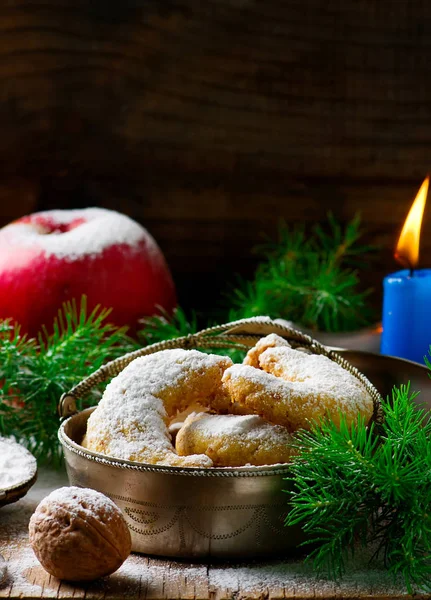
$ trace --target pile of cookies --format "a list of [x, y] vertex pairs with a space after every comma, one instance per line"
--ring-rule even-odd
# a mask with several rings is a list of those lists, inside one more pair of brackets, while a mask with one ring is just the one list
[[235, 467], [247, 465], [267, 465], [289, 462], [293, 452], [292, 436], [300, 428], [308, 429], [319, 418], [328, 417], [338, 424], [342, 413], [350, 424], [360, 415], [368, 421], [373, 413], [373, 399], [358, 379], [327, 357], [310, 354], [294, 349], [282, 337], [272, 334], [263, 338], [249, 351], [242, 364], [233, 364], [229, 357], [203, 353], [195, 350], [166, 350], [136, 359], [109, 383], [98, 406], [90, 416], [82, 445], [90, 450], [116, 458], [151, 464], [187, 467]]

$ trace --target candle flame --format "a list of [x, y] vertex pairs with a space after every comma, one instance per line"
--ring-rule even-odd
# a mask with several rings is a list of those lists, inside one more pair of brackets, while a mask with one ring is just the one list
[[427, 198], [429, 183], [429, 176], [427, 176], [421, 186], [407, 216], [396, 247], [395, 256], [396, 260], [411, 269], [417, 266], [419, 258], [419, 252], [420, 234], [422, 219]]

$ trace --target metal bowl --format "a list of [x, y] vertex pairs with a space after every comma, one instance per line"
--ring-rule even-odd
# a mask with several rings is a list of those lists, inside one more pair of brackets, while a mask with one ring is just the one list
[[290, 472], [287, 466], [221, 469], [201, 469], [155, 466], [145, 465], [101, 456], [83, 449], [79, 444], [85, 431], [88, 417], [93, 409], [88, 409], [64, 421], [60, 429], [60, 440], [63, 446], [70, 484], [97, 489], [111, 498], [122, 509], [131, 533], [133, 551], [149, 554], [181, 558], [211, 558], [239, 559], [284, 553], [294, 549], [303, 539], [299, 528], [284, 529], [283, 523], [286, 512], [286, 496], [280, 492], [289, 486], [283, 478]]
[[[326, 355], [360, 379], [372, 395], [375, 402], [375, 418], [378, 418], [380, 395], [367, 379], [338, 354], [305, 335], [267, 319], [253, 319], [206, 330], [198, 334], [145, 348], [108, 364], [63, 396], [60, 402], [60, 414], [66, 418], [59, 430], [59, 438], [63, 447], [70, 484], [97, 489], [113, 499], [123, 511], [132, 535], [133, 550], [147, 554], [179, 558], [220, 559], [243, 559], [291, 553], [303, 539], [302, 531], [296, 527], [284, 528], [287, 496], [281, 492], [289, 488], [289, 484], [285, 479], [289, 472], [289, 465], [258, 467], [224, 468], [204, 469], [156, 466], [116, 459], [92, 452], [80, 446], [92, 408], [76, 414], [76, 400], [83, 396], [97, 384], [118, 373], [135, 357], [169, 347], [228, 347], [248, 349], [262, 336], [272, 332], [278, 333], [307, 351]], [[397, 359], [386, 359], [383, 370], [385, 384], [381, 389], [385, 395], [399, 375], [400, 368]], [[372, 365], [375, 355], [370, 355], [361, 363], [364, 352], [345, 356], [373, 374]], [[395, 379], [391, 384], [391, 368]]]
[[418, 405], [422, 405], [431, 410], [431, 387], [430, 370], [425, 366], [415, 362], [404, 359], [361, 351], [342, 349], [336, 349], [336, 352], [363, 373], [373, 384], [377, 389], [383, 398], [390, 397], [394, 386], [404, 385], [410, 383], [411, 391], [421, 392], [415, 400]]

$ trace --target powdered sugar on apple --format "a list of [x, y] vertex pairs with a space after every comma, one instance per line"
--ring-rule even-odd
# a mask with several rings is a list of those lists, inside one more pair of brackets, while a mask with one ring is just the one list
[[33, 247], [38, 246], [46, 255], [64, 259], [75, 260], [84, 256], [101, 254], [107, 247], [115, 245], [124, 245], [130, 248], [142, 250], [147, 254], [156, 257], [160, 254], [157, 245], [146, 229], [125, 215], [114, 211], [101, 208], [85, 208], [87, 209], [55, 210], [36, 213], [17, 222], [12, 223], [3, 229], [3, 235], [11, 246], [15, 245]]

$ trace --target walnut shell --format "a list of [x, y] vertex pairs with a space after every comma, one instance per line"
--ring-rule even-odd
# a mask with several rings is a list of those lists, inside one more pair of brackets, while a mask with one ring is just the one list
[[56, 490], [43, 499], [30, 519], [29, 528], [30, 543], [38, 559], [46, 571], [57, 578], [72, 581], [81, 581], [92, 580], [112, 573], [120, 567], [131, 552], [131, 539], [129, 530], [120, 509], [108, 498], [96, 490], [74, 487], [66, 487]]

